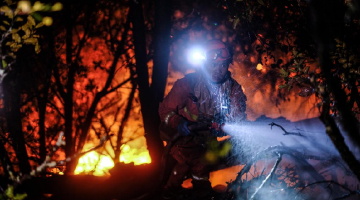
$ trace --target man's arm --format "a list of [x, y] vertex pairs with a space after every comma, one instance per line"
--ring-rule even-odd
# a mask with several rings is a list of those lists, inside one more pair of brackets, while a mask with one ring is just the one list
[[188, 81], [184, 78], [176, 81], [173, 87], [169, 93], [160, 104], [159, 107], [159, 113], [161, 121], [164, 125], [171, 128], [176, 129], [178, 125], [183, 118], [183, 117], [178, 114], [179, 110], [184, 107], [189, 94], [189, 85]]

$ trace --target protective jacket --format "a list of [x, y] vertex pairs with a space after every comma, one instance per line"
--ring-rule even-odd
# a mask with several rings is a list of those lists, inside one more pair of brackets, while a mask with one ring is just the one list
[[185, 119], [191, 122], [198, 122], [202, 123], [211, 121], [214, 116], [219, 113], [223, 106], [222, 102], [226, 99], [228, 110], [227, 121], [240, 121], [246, 119], [245, 108], [246, 110], [246, 98], [240, 85], [230, 76], [230, 72], [228, 72], [227, 77], [221, 84], [215, 84], [208, 81], [200, 72], [187, 75], [183, 78], [176, 81], [172, 89], [167, 96], [159, 106], [159, 113], [162, 121], [160, 129], [162, 139], [170, 143], [167, 147], [168, 152], [177, 162], [164, 188], [180, 188], [183, 180], [184, 176], [191, 175], [193, 179], [193, 187], [198, 191], [204, 191], [199, 193], [202, 197], [202, 193], [207, 194], [212, 189], [208, 179], [211, 168], [209, 164], [203, 161], [206, 153], [206, 142], [216, 139], [216, 136], [210, 134], [210, 131], [199, 131], [191, 135], [179, 137], [179, 134], [176, 134], [179, 123]]
[[172, 89], [167, 96], [159, 106], [159, 114], [162, 121], [161, 129], [162, 135], [162, 139], [166, 141], [174, 134], [176, 133], [176, 129], [181, 120], [185, 119], [189, 121], [198, 122], [205, 122], [211, 120], [216, 114], [220, 112], [220, 108], [222, 99], [228, 97], [230, 101], [229, 111], [229, 121], [240, 121], [246, 118], [245, 109], [246, 111], [246, 97], [240, 84], [230, 77], [230, 72], [228, 72], [227, 80], [220, 84], [214, 84], [210, 82], [199, 73], [194, 73], [186, 75], [185, 77], [176, 81]]

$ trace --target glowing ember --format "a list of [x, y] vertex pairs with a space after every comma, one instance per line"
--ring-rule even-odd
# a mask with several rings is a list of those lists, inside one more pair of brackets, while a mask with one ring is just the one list
[[263, 69], [263, 65], [260, 63], [258, 63], [256, 69], [260, 71], [261, 70]]

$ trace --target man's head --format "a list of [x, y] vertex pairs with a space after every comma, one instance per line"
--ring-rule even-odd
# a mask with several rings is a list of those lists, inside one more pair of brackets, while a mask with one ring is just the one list
[[203, 67], [205, 75], [211, 82], [216, 83], [220, 83], [227, 79], [227, 76], [229, 65], [232, 61], [232, 55], [227, 45], [220, 40], [209, 40], [205, 45], [205, 60], [204, 67]]

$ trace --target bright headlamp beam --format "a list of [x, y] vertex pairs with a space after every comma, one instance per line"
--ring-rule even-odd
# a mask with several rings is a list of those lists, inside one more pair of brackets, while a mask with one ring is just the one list
[[205, 60], [205, 56], [203, 55], [199, 52], [194, 52], [193, 55], [193, 59], [200, 60]]
[[190, 64], [197, 67], [202, 65], [202, 64], [205, 60], [205, 55], [203, 49], [200, 47], [197, 46], [190, 48], [187, 53], [187, 59]]

